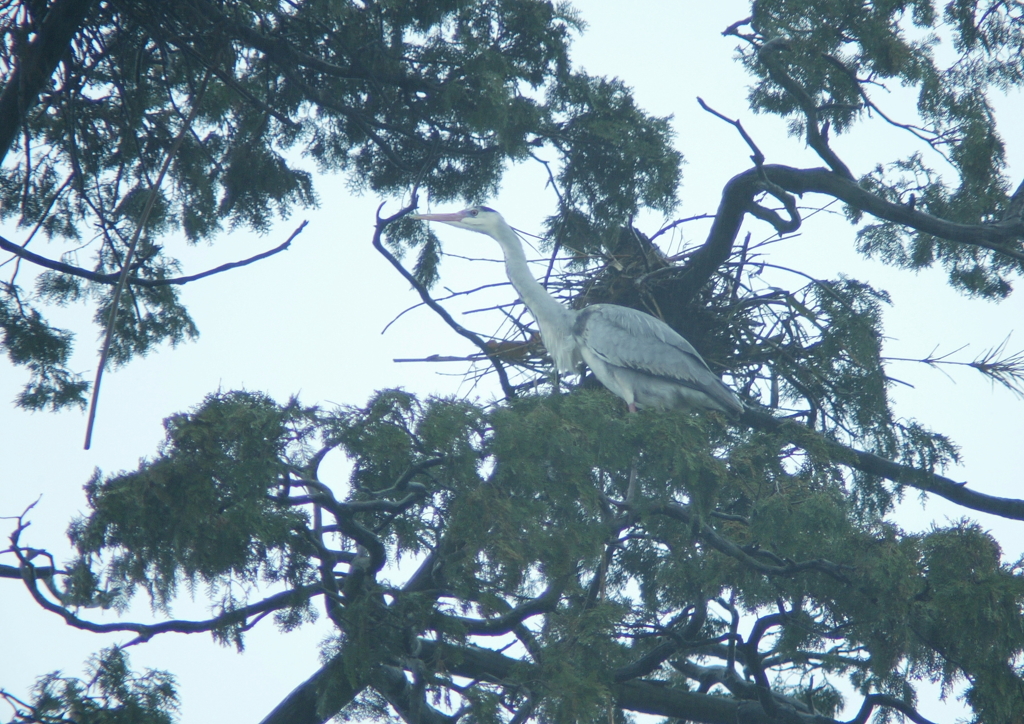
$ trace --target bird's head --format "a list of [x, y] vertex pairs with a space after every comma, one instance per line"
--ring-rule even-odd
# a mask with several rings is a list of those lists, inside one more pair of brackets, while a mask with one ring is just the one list
[[497, 211], [485, 206], [476, 206], [452, 213], [430, 214], [413, 214], [410, 218], [421, 220], [442, 222], [452, 226], [485, 234], [493, 237], [501, 226], [505, 225], [504, 219]]

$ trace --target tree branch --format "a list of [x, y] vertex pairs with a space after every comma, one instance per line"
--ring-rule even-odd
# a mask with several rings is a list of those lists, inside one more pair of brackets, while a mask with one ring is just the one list
[[741, 122], [737, 119], [732, 119], [709, 106], [701, 97], [697, 97], [697, 100], [702, 109], [711, 114], [735, 127], [752, 151], [751, 159], [754, 163], [756, 167], [761, 167], [766, 159], [764, 155], [756, 144], [743, 127]]
[[[716, 684], [721, 684], [740, 700], [755, 700], [758, 696], [757, 685], [752, 682], [741, 679], [732, 671], [724, 666], [703, 666], [688, 660], [677, 661], [673, 660], [672, 664], [674, 668], [685, 676], [699, 682], [704, 692]], [[792, 697], [772, 692], [772, 698], [776, 704], [792, 708], [796, 711], [807, 714], [811, 713], [806, 704]]]
[[[173, 285], [182, 285], [229, 270], [246, 266], [281, 252], [289, 248], [292, 241], [307, 227], [308, 221], [304, 221], [292, 233], [284, 243], [272, 249], [239, 261], [226, 263], [196, 274], [164, 279], [149, 279], [130, 276], [127, 280], [127, 285], [145, 287], [155, 287]], [[121, 273], [102, 274], [40, 256], [5, 238], [0, 235], [0, 248], [11, 253], [20, 258], [42, 267], [88, 280], [93, 282], [110, 285], [117, 285]]]
[[[739, 721], [750, 724], [842, 724], [834, 719], [807, 712], [806, 705], [788, 697], [773, 695], [776, 711], [775, 717], [767, 714], [759, 701], [692, 692], [668, 685], [665, 681], [634, 680], [611, 683], [610, 690], [617, 707], [637, 712], [710, 724], [734, 724]], [[418, 658], [435, 670], [443, 670], [452, 675], [504, 685], [520, 687], [520, 681], [541, 679], [541, 670], [536, 664], [507, 656], [501, 652], [468, 644], [457, 645], [419, 637], [417, 641]], [[261, 724], [324, 724], [358, 693], [344, 675], [341, 657], [337, 657], [319, 670], [291, 693]], [[917, 724], [931, 724], [906, 704], [881, 695], [871, 695], [867, 712], [878, 706], [889, 706], [898, 710]], [[332, 696], [332, 703], [322, 702], [323, 691], [337, 683], [344, 694]], [[846, 724], [864, 724], [859, 717]], [[749, 685], [743, 692], [750, 695]]]
[[49, 600], [38, 590], [31, 566], [23, 565], [21, 577], [35, 601], [43, 608], [62, 617], [69, 626], [94, 633], [132, 632], [138, 635], [127, 646], [147, 641], [157, 635], [165, 633], [198, 633], [211, 631], [245, 621], [250, 617], [293, 606], [319, 594], [322, 590], [319, 585], [303, 586], [278, 593], [253, 604], [228, 611], [212, 618], [204, 620], [169, 620], [158, 624], [114, 623], [100, 624], [82, 619], [66, 608]]
[[852, 448], [830, 439], [803, 425], [787, 420], [781, 420], [765, 412], [748, 407], [741, 418], [742, 422], [753, 428], [780, 434], [784, 439], [802, 449], [824, 448], [835, 461], [866, 473], [937, 495], [967, 508], [1011, 519], [1024, 520], [1024, 500], [991, 496], [968, 489], [965, 483], [959, 483], [939, 474], [889, 461], [877, 455]]
[[780, 237], [797, 231], [803, 224], [794, 197], [769, 182], [765, 182], [765, 191], [782, 202], [790, 218], [788, 220], [781, 217], [776, 211], [762, 206], [752, 200], [748, 204], [746, 211], [757, 218], [770, 224], [776, 231]]
[[776, 54], [787, 49], [785, 41], [780, 38], [775, 38], [764, 44], [758, 52], [758, 57], [767, 69], [772, 79], [794, 97], [804, 113], [807, 142], [838, 176], [852, 181], [854, 177], [846, 165], [829, 146], [819, 127], [817, 109], [814, 100], [803, 87], [784, 70]]
[[527, 601], [499, 616], [491, 619], [474, 619], [465, 617], [447, 616], [442, 616], [443, 620], [452, 622], [464, 627], [467, 634], [488, 636], [501, 635], [510, 632], [528, 618], [553, 610], [557, 605], [566, 584], [566, 578], [556, 582], [552, 582], [544, 592], [538, 597]]
[[[702, 246], [690, 256], [679, 277], [682, 298], [692, 298], [728, 259], [746, 213], [752, 213], [753, 197], [766, 189], [764, 181], [792, 194], [818, 193], [836, 198], [852, 207], [882, 219], [894, 222], [948, 241], [982, 247], [1024, 263], [1024, 218], [1011, 215], [999, 223], [965, 224], [949, 221], [911, 208], [907, 205], [889, 202], [863, 188], [854, 181], [826, 168], [801, 169], [777, 164], [766, 164], [761, 167], [747, 170], [731, 178], [724, 188], [711, 230]], [[757, 214], [777, 227], [775, 219], [784, 224], [788, 223], [776, 215]]]
[[[663, 681], [632, 680], [614, 683], [610, 687], [616, 706], [628, 710], [660, 716], [710, 724], [827, 724], [840, 724], [834, 719], [807, 712], [806, 705], [783, 697], [775, 697], [777, 716], [769, 716], [758, 701], [697, 693], [671, 686]], [[532, 679], [541, 675], [539, 667], [528, 662], [508, 657], [499, 652], [470, 645], [441, 644], [432, 640], [421, 639], [421, 658], [434, 660], [451, 674], [477, 680], [501, 683]], [[916, 724], [930, 724], [905, 703], [898, 705], [887, 697], [879, 696], [874, 701], [874, 706], [892, 706], [913, 719]]]
[[150, 189], [146, 204], [135, 226], [135, 230], [126, 250], [117, 284], [111, 299], [110, 310], [93, 385], [84, 444], [85, 451], [90, 449], [101, 384], [114, 334], [121, 296], [126, 286], [138, 242], [147, 224], [165, 175], [198, 114], [199, 108], [208, 86], [210, 72], [206, 71], [199, 91], [194, 98], [192, 107], [170, 148], [166, 153], [157, 176]]
[[693, 638], [698, 635], [706, 620], [707, 607], [705, 602], [701, 602], [690, 614], [690, 618], [681, 631], [677, 632], [672, 630], [672, 623], [666, 635], [671, 639], [655, 647], [642, 657], [631, 664], [616, 669], [613, 675], [614, 682], [624, 682], [645, 676], [654, 671], [677, 652], [692, 645]]
[[371, 685], [380, 693], [408, 724], [451, 724], [450, 718], [428, 704], [425, 697], [426, 691], [414, 683], [410, 683], [402, 669], [391, 666], [379, 666], [370, 678]]
[[[330, 660], [290, 693], [262, 720], [260, 724], [322, 724], [332, 718], [362, 690], [364, 684], [355, 682], [347, 675], [343, 652]], [[439, 552], [444, 544], [442, 540], [424, 560], [402, 588], [402, 593], [422, 593], [432, 590], [438, 592], [442, 576]]]
[[726, 183], [708, 235], [701, 247], [690, 256], [680, 275], [680, 297], [685, 300], [692, 299], [727, 260], [732, 250], [733, 244], [738, 235], [744, 218], [755, 195], [761, 189], [756, 168], [734, 176]]
[[654, 671], [663, 663], [686, 645], [681, 641], [665, 641], [657, 646], [633, 663], [616, 670], [613, 675], [614, 681], [623, 682], [642, 677]]
[[[889, 202], [859, 186], [854, 180], [845, 178], [824, 168], [799, 169], [780, 165], [768, 164], [763, 167], [769, 179], [788, 191], [795, 194], [818, 193], [834, 197], [857, 209], [864, 211], [876, 217], [904, 225], [949, 241], [987, 248], [1024, 262], [1024, 250], [1009, 248], [1011, 243], [1024, 239], [1024, 219], [1012, 219], [999, 223], [967, 224], [948, 221], [917, 210], [903, 204]], [[739, 176], [754, 176], [756, 171], [750, 170]]]
[[[739, 546], [717, 532], [713, 527], [702, 521], [698, 521], [699, 525], [697, 533], [703, 540], [720, 552], [732, 557], [762, 574], [790, 576], [806, 570], [818, 570], [842, 582], [849, 582], [844, 572], [852, 569], [848, 566], [840, 565], [824, 559], [817, 559], [799, 562], [784, 562], [780, 565], [770, 565], [759, 560]], [[689, 506], [671, 503], [653, 507], [649, 512], [658, 515], [664, 515], [688, 524], [694, 523], [694, 516]], [[746, 415], [742, 419], [746, 422]]]
[[259, 724], [323, 724], [331, 719], [355, 697], [363, 687], [351, 681], [350, 677], [345, 674], [345, 663], [343, 657], [339, 656], [331, 660], [293, 690], [262, 720]]
[[916, 724], [934, 724], [922, 716], [907, 703], [892, 696], [884, 694], [871, 694], [866, 697], [858, 714], [851, 720], [843, 724], [865, 724], [874, 708], [881, 706], [891, 707], [899, 711]]
[[458, 324], [445, 309], [432, 298], [427, 290], [383, 245], [382, 236], [386, 226], [414, 210], [418, 204], [415, 195], [410, 204], [391, 217], [383, 218], [379, 216], [381, 206], [378, 210], [377, 221], [372, 243], [375, 249], [391, 263], [394, 268], [416, 289], [424, 303], [442, 318], [454, 331], [474, 343], [489, 360], [497, 373], [503, 392], [509, 400], [517, 396], [511, 385], [503, 365], [500, 360], [491, 354], [492, 350], [481, 337]]
[[786, 234], [795, 232], [801, 225], [801, 219], [796, 202], [792, 195], [768, 180], [763, 171], [765, 156], [743, 127], [739, 120], [732, 119], [712, 108], [702, 99], [698, 97], [698, 102], [702, 109], [735, 127], [753, 153], [750, 157], [753, 161], [764, 186], [763, 190], [783, 203], [790, 218], [786, 221], [775, 211], [761, 206], [751, 198], [745, 210], [760, 219], [772, 225], [780, 236]]
[[18, 56], [15, 67], [0, 96], [0, 162], [4, 158], [18, 134], [29, 110], [37, 104], [40, 93], [50, 81], [61, 58], [68, 50], [69, 45], [92, 7], [96, 4], [95, 0], [55, 0], [47, 9], [44, 17], [38, 28], [33, 28], [35, 36]]
[[[21, 566], [13, 566], [4, 564], [0, 564], [0, 578], [7, 578], [11, 579], [22, 580], [23, 575]], [[40, 567], [38, 566], [32, 566], [33, 575], [37, 578], [46, 578], [51, 577], [62, 572], [51, 566]]]
[[[197, 621], [183, 620], [171, 620], [156, 624], [117, 623], [99, 624], [82, 619], [62, 605], [58, 605], [46, 598], [38, 588], [37, 582], [40, 577], [48, 579], [54, 575], [52, 567], [36, 567], [31, 562], [31, 557], [45, 552], [20, 546], [19, 542], [21, 534], [29, 524], [24, 519], [25, 513], [18, 517], [18, 525], [9, 537], [11, 544], [9, 551], [19, 559], [18, 575], [35, 601], [44, 609], [60, 616], [72, 627], [96, 633], [107, 633], [125, 631], [135, 632], [137, 636], [126, 647], [146, 641], [157, 635], [170, 632], [183, 633], [194, 633], [210, 631], [246, 621], [250, 616], [258, 616], [299, 604], [322, 592], [321, 587], [314, 585], [302, 586], [275, 594], [253, 604], [228, 611], [210, 619]], [[2, 566], [0, 573], [10, 572], [11, 566]]]

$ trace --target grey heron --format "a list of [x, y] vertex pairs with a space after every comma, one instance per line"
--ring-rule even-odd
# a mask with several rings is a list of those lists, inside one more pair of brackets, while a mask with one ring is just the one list
[[702, 357], [687, 340], [662, 321], [644, 312], [614, 304], [595, 304], [580, 310], [571, 310], [554, 299], [531, 274], [520, 239], [499, 213], [486, 206], [476, 206], [458, 212], [412, 215], [414, 219], [439, 222], [491, 236], [502, 247], [508, 278], [539, 325], [541, 338], [558, 371], [567, 374], [577, 374], [580, 363], [585, 363], [604, 386], [626, 402], [632, 413], [638, 408], [664, 409], [694, 407], [716, 410], [734, 417], [743, 413], [744, 406], [736, 395], [710, 369]]

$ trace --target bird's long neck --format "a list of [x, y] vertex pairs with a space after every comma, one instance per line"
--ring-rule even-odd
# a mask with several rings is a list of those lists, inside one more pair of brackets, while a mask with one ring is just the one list
[[561, 372], [572, 372], [578, 362], [575, 358], [575, 344], [572, 338], [572, 328], [576, 313], [556, 301], [531, 274], [521, 242], [512, 229], [502, 221], [494, 237], [503, 249], [507, 275], [513, 286], [538, 323], [544, 343]]

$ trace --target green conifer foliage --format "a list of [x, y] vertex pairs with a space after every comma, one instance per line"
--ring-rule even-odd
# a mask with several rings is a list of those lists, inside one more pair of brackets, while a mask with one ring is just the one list
[[[894, 412], [883, 341], [891, 297], [863, 280], [797, 274], [787, 289], [765, 279], [766, 251], [739, 233], [749, 221], [784, 236], [801, 228], [809, 198], [843, 202], [861, 251], [905, 270], [941, 265], [953, 287], [968, 295], [1005, 298], [1024, 267], [1024, 186], [1012, 185], [990, 94], [1024, 84], [1021, 4], [1002, 0], [849, 3], [844, 0], [753, 0], [750, 15], [727, 28], [752, 79], [751, 111], [783, 116], [821, 160], [814, 168], [769, 164], [738, 122], [754, 163], [727, 181], [706, 238], [672, 257], [635, 222], [641, 211], [675, 208], [681, 161], [670, 120], [645, 113], [623, 81], [586, 75], [571, 65], [569, 39], [583, 21], [571, 7], [539, 0], [225, 1], [27, 1], [1, 4], [0, 138], [6, 138], [0, 209], [26, 231], [22, 243], [0, 240], [24, 264], [45, 268], [29, 294], [14, 277], [0, 285], [2, 343], [12, 363], [31, 373], [20, 406], [57, 409], [80, 402], [88, 386], [67, 369], [73, 338], [43, 315], [47, 304], [95, 303], [97, 323], [105, 324], [130, 238], [153, 200], [116, 320], [111, 357], [116, 364], [198, 333], [170, 283], [177, 266], [161, 242], [179, 231], [194, 242], [241, 224], [258, 229], [316, 199], [314, 177], [294, 161], [304, 153], [323, 171], [345, 172], [354, 188], [413, 202], [392, 218], [378, 220], [374, 244], [454, 330], [480, 347], [476, 373], [496, 372], [505, 397], [479, 402], [382, 389], [361, 406], [322, 407], [245, 391], [219, 392], [165, 421], [165, 443], [134, 470], [95, 474], [86, 485], [88, 509], [68, 530], [76, 555], [66, 564], [20, 541], [29, 519], [17, 517], [0, 575], [74, 628], [133, 635], [132, 646], [169, 632], [206, 634], [242, 649], [247, 631], [269, 618], [285, 633], [323, 615], [331, 627], [319, 667], [267, 716], [263, 724], [399, 719], [410, 724], [624, 723], [639, 713], [712, 724], [810, 724], [925, 719], [917, 712], [923, 682], [963, 696], [978, 724], [1024, 722], [1024, 576], [971, 514], [978, 511], [1024, 522], [1024, 500], [987, 495], [942, 475], [960, 453], [954, 441]], [[553, 254], [548, 289], [572, 308], [610, 302], [652, 312], [687, 336], [748, 406], [738, 420], [687, 410], [630, 412], [590, 379], [558, 380], [526, 320], [505, 340], [487, 340], [457, 323], [430, 295], [440, 278], [441, 239], [410, 218], [418, 191], [436, 201], [483, 201], [508, 167], [540, 148], [554, 152], [549, 177], [559, 197], [542, 246]], [[174, 722], [179, 702], [171, 672], [131, 673], [123, 648], [95, 656], [83, 680], [53, 672], [27, 697], [0, 690], [18, 722]], [[921, 152], [889, 161], [858, 180], [830, 144], [830, 134], [856, 134], [869, 114], [890, 120], [873, 94], [887, 82], [916, 92], [918, 118], [896, 124], [946, 157], [942, 175]], [[927, 493], [960, 505], [964, 515], [916, 534], [901, 529], [891, 514], [903, 496]], [[1018, 393], [1024, 377], [1021, 355], [993, 353], [966, 364]], [[79, 267], [31, 252], [36, 233], [74, 243], [90, 242], [91, 264]], [[210, 605], [207, 619], [173, 620], [168, 608], [183, 589]], [[89, 616], [97, 607], [125, 614], [137, 596], [153, 606], [155, 623]], [[346, 482], [321, 479], [321, 462], [340, 451], [352, 467]], [[941, 37], [957, 56], [944, 65], [935, 49]], [[162, 184], [155, 172], [177, 146]]]

